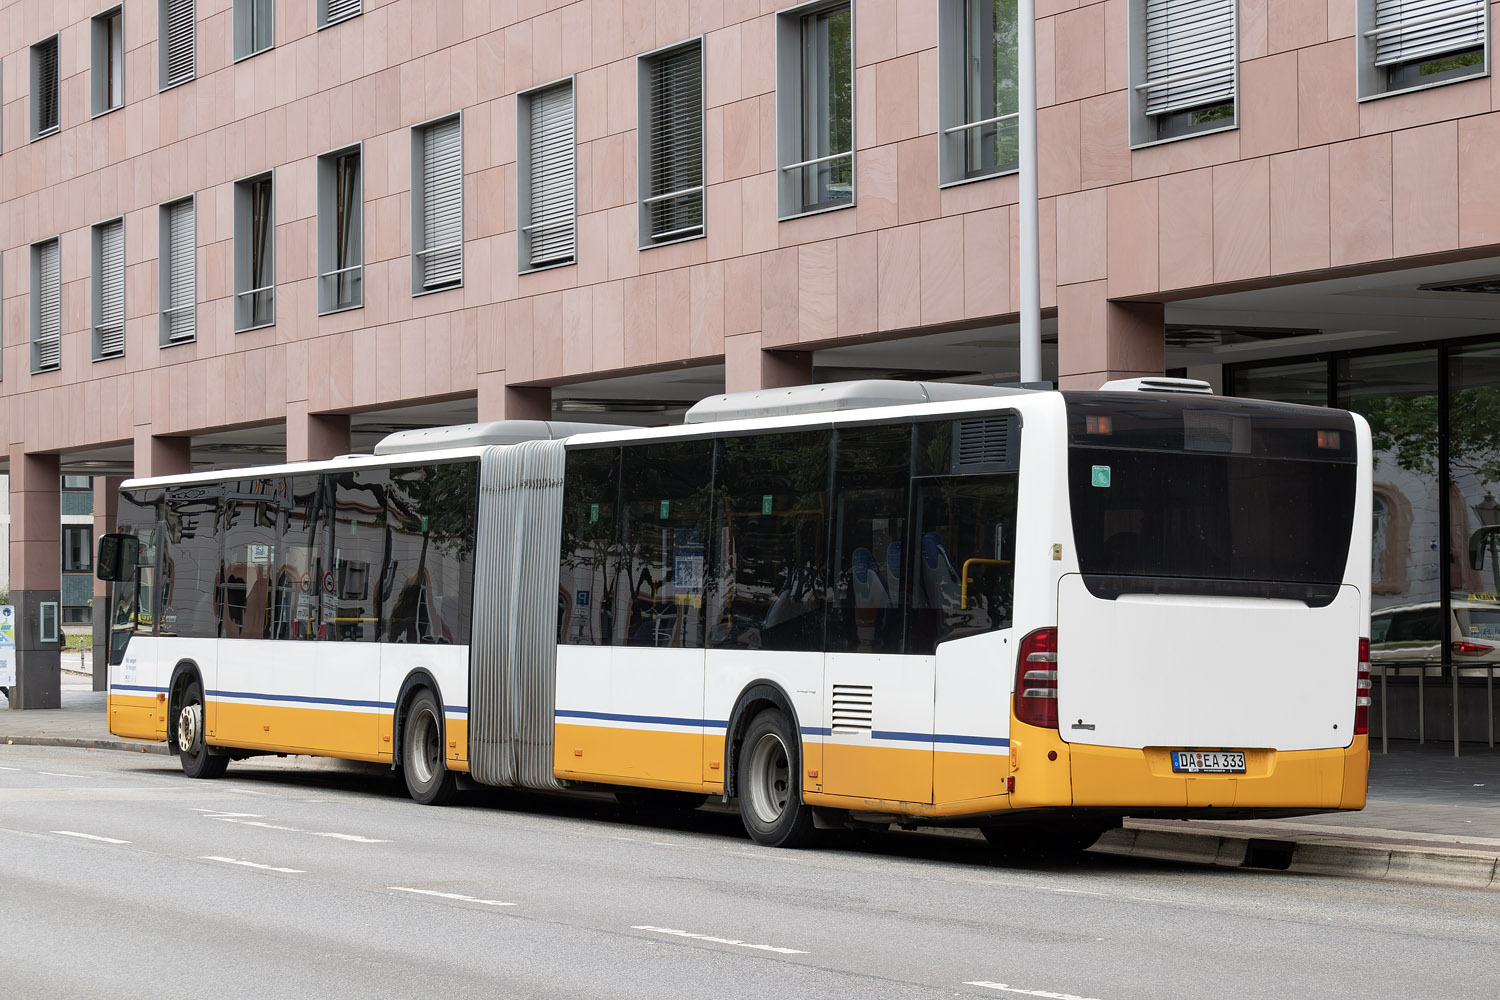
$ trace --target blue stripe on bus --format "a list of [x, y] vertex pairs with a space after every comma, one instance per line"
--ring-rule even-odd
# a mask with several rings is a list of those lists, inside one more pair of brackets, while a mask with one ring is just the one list
[[[890, 731], [873, 731], [871, 735], [873, 739], [897, 741], [1002, 747], [1009, 747], [1010, 741], [1006, 738], [996, 738], [950, 734], [933, 734]], [[826, 727], [805, 727], [800, 730], [804, 736], [832, 736], [831, 729]]]
[[634, 722], [654, 724], [725, 729], [728, 721], [707, 720], [684, 718], [564, 710], [555, 710], [555, 717], [562, 718], [592, 719], [606, 721]]
[[166, 689], [162, 687], [135, 685], [115, 684], [110, 686], [110, 691], [138, 691], [152, 693], [165, 693]]
[[387, 702], [287, 695], [216, 690], [211, 690], [205, 693], [212, 698], [236, 698], [308, 704], [326, 704], [351, 707], [394, 709], [394, 702]]

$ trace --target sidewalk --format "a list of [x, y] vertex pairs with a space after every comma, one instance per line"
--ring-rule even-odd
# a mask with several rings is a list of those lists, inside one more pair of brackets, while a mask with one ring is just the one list
[[[1464, 757], [1453, 758], [1450, 744], [1419, 745], [1403, 742], [1388, 755], [1372, 754], [1368, 805], [1364, 811], [1280, 820], [1226, 821], [1127, 820], [1125, 828], [1106, 835], [1097, 849], [1110, 853], [1208, 863], [1482, 887], [1500, 891], [1500, 750], [1466, 743]], [[166, 754], [166, 745], [116, 739], [107, 732], [105, 693], [92, 691], [90, 676], [67, 670], [63, 674], [61, 711], [8, 711], [0, 699], [0, 744], [52, 745]]]

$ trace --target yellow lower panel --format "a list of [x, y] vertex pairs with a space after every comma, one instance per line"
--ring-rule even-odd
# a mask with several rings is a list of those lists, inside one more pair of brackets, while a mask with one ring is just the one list
[[1005, 794], [1009, 760], [1007, 756], [944, 751], [940, 750], [934, 754], [934, 803], [953, 803]]
[[555, 725], [554, 767], [558, 777], [574, 780], [603, 780], [649, 787], [698, 789], [704, 787], [703, 770], [704, 739], [702, 734], [564, 724]]
[[445, 750], [446, 766], [451, 770], [466, 773], [469, 769], [467, 755], [467, 734], [468, 722], [466, 718], [458, 718], [448, 717], [445, 722], [445, 736], [447, 743]]
[[[390, 744], [381, 740], [382, 718], [376, 714], [301, 707], [250, 705], [218, 701], [214, 729], [208, 733], [208, 742], [214, 745], [323, 755], [366, 760], [390, 760]], [[388, 732], [390, 723], [386, 721], [383, 728]]]
[[135, 696], [112, 694], [107, 696], [109, 733], [120, 737], [160, 742], [166, 739], [166, 720], [167, 704], [156, 700], [155, 696]]
[[928, 804], [932, 802], [933, 780], [933, 754], [931, 750], [831, 743], [822, 745], [822, 792], [829, 795]]

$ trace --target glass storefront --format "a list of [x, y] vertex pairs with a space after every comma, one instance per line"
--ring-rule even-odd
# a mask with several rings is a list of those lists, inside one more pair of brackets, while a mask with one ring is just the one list
[[1225, 368], [1225, 394], [1345, 408], [1362, 414], [1371, 424], [1374, 453], [1372, 513], [1372, 667], [1377, 681], [1371, 736], [1433, 740], [1494, 742], [1495, 680], [1500, 668], [1500, 533], [1485, 530], [1500, 521], [1500, 341], [1491, 340], [1382, 352], [1355, 352]]

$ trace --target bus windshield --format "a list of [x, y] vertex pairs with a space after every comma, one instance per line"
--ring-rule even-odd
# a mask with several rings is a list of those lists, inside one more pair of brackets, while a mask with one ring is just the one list
[[1221, 398], [1112, 393], [1066, 393], [1069, 434], [1069, 488], [1074, 533], [1080, 567], [1090, 590], [1100, 597], [1142, 592], [1291, 598], [1321, 607], [1331, 601], [1344, 576], [1350, 542], [1357, 468], [1353, 420], [1343, 411]]

